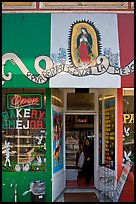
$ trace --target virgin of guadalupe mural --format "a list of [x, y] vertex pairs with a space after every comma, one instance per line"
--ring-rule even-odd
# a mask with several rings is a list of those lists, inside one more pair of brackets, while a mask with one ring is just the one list
[[77, 67], [84, 64], [84, 65], [88, 64], [92, 66], [94, 66], [96, 63], [96, 59], [101, 53], [101, 42], [100, 44], [101, 39], [100, 34], [97, 28], [95, 27], [93, 22], [83, 20], [85, 21], [78, 21], [71, 26], [69, 37], [69, 42], [68, 55], [69, 61]]
[[81, 28], [81, 35], [80, 33], [77, 39], [77, 50], [78, 58], [79, 56], [78, 62], [81, 62], [92, 63], [93, 59], [94, 61], [94, 56], [92, 52], [92, 38], [90, 34], [88, 32], [86, 28]]

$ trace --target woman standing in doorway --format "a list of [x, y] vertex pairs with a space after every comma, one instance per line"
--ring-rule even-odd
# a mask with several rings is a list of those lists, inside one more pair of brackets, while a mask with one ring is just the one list
[[87, 137], [85, 140], [85, 143], [83, 147], [84, 156], [85, 156], [83, 168], [83, 170], [85, 177], [86, 184], [90, 184], [91, 180], [93, 177], [94, 161], [94, 151], [93, 144], [91, 142], [90, 138]]

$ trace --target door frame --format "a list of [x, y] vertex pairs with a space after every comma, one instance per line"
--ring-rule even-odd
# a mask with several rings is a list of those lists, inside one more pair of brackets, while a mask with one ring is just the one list
[[64, 162], [65, 180], [65, 187], [66, 185], [66, 160], [65, 143], [65, 138], [66, 140], [65, 133], [65, 115], [93, 115], [94, 117], [94, 136], [95, 134], [94, 141], [94, 174], [94, 187], [97, 187], [98, 185], [99, 179], [98, 181], [98, 176], [99, 170], [98, 172], [99, 164], [99, 131], [99, 123], [98, 125], [99, 119], [99, 113], [98, 104], [99, 106], [98, 99], [98, 93], [97, 89], [89, 89], [89, 93], [94, 93], [94, 109], [93, 111], [89, 111], [85, 110], [84, 111], [80, 110], [72, 111], [74, 110], [67, 110], [67, 93], [75, 93], [75, 88], [73, 88], [68, 89], [64, 89], [64, 127], [64, 150], [63, 148], [64, 156]]
[[[105, 130], [104, 126], [105, 128], [104, 120], [105, 116], [104, 111], [104, 97], [108, 95], [113, 95], [115, 98], [115, 170], [114, 175], [116, 179], [117, 177], [117, 142], [118, 144], [117, 138], [118, 140], [117, 136], [117, 132], [118, 122], [117, 117], [118, 119], [117, 115], [118, 113], [117, 109], [118, 111], [117, 94], [117, 89], [115, 88], [100, 88], [102, 89], [97, 89], [97, 98], [98, 96], [97, 104], [98, 102], [97, 107], [98, 107], [97, 112], [98, 110], [97, 114], [98, 118], [97, 116], [98, 121], [99, 122], [99, 97], [101, 94], [102, 100], [102, 163], [104, 163], [104, 158], [105, 142]], [[96, 188], [99, 189], [100, 185], [99, 176], [100, 178], [100, 171], [99, 173], [100, 169], [99, 160], [98, 158], [98, 165], [96, 170], [97, 174]], [[99, 147], [99, 129], [98, 130], [98, 149]], [[98, 128], [99, 128], [99, 124], [98, 122]]]

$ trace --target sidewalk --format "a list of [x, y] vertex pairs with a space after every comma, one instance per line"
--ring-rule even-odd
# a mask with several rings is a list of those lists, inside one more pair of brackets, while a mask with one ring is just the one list
[[96, 189], [68, 189], [68, 188], [64, 190], [60, 195], [54, 202], [65, 202], [64, 199], [64, 193], [66, 192], [71, 193], [72, 192], [74, 193], [79, 192], [83, 192], [81, 193], [85, 192], [87, 193], [88, 192], [94, 192], [99, 200], [99, 202], [110, 202], [112, 201], [105, 196], [100, 195], [100, 192]]

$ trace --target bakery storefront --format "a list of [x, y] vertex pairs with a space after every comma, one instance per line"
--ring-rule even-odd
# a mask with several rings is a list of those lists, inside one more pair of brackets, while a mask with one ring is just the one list
[[[78, 166], [78, 159], [80, 148], [83, 143], [86, 136], [90, 137], [93, 143], [94, 151], [94, 172], [93, 187], [100, 189], [100, 171], [108, 168], [115, 179], [115, 184], [110, 188], [115, 188], [116, 182], [121, 174], [122, 168], [127, 159], [134, 165], [134, 83], [133, 37], [130, 38], [132, 42], [128, 45], [126, 44], [125, 49], [130, 51], [130, 56], [123, 58], [124, 47], [122, 45], [128, 36], [123, 34], [128, 25], [132, 28], [127, 32], [131, 34], [133, 30], [132, 15], [130, 14], [124, 15], [123, 21], [121, 14], [78, 14], [44, 13], [35, 15], [30, 13], [24, 14], [3, 14], [2, 19], [3, 20], [2, 37], [3, 44], [2, 49], [2, 157], [2, 198], [3, 202], [32, 202], [31, 193], [32, 183], [39, 180], [45, 182], [45, 193], [43, 197], [44, 201], [54, 201], [67, 186], [67, 181], [76, 180], [80, 173], [80, 169]], [[130, 20], [124, 29], [123, 23], [128, 15]], [[132, 181], [134, 176], [132, 168], [128, 180]], [[133, 200], [133, 197], [130, 198], [126, 197], [125, 200]], [[10, 30], [10, 40], [8, 36]], [[8, 190], [9, 196], [6, 195]], [[133, 191], [133, 185], [131, 187]]]

